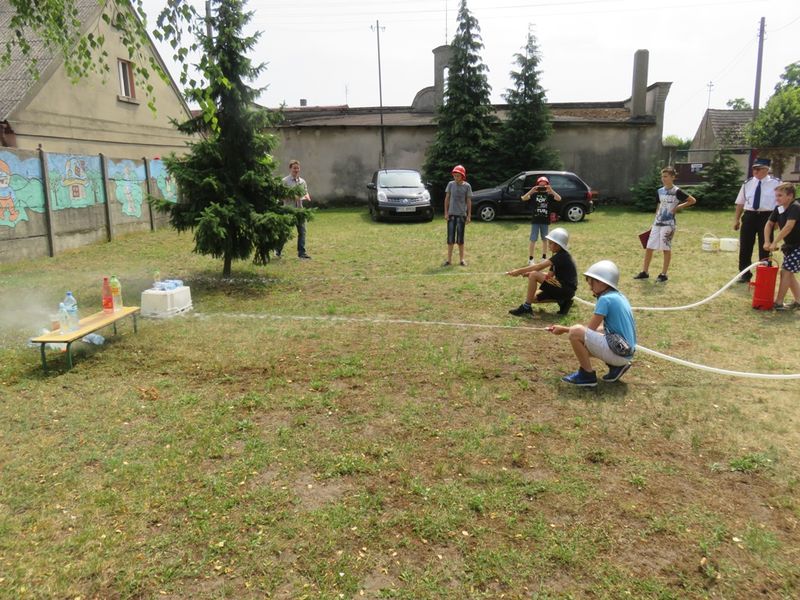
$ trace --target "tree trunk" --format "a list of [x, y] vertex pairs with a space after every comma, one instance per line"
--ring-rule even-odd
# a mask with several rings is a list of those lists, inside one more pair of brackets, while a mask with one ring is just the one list
[[227, 278], [231, 276], [231, 272], [232, 260], [230, 255], [226, 254], [224, 258], [223, 277]]

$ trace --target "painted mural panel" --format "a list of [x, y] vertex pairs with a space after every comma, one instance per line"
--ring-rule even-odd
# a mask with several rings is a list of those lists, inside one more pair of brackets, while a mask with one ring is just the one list
[[28, 157], [23, 154], [18, 155], [10, 151], [0, 150], [0, 227], [16, 227], [17, 223], [29, 221], [29, 211], [43, 214], [45, 206], [44, 188], [42, 182], [41, 164], [38, 157]]
[[130, 217], [141, 218], [142, 214], [142, 205], [146, 196], [146, 174], [143, 162], [126, 159], [113, 160], [109, 159], [107, 163], [111, 194], [115, 202], [119, 203], [122, 213]]
[[47, 166], [49, 177], [49, 194], [51, 202], [51, 209], [55, 211], [72, 208], [82, 208], [104, 203], [105, 199], [102, 176], [100, 156], [90, 156], [52, 153], [47, 155]]
[[170, 202], [177, 203], [178, 199], [177, 186], [174, 180], [168, 171], [164, 162], [158, 158], [150, 161], [149, 167], [150, 171], [151, 179], [154, 180], [162, 198]]

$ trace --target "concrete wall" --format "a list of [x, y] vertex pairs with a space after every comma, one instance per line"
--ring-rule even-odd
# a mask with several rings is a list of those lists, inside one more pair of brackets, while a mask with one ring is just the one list
[[148, 195], [177, 202], [177, 190], [167, 174], [162, 161], [136, 161], [75, 154], [52, 154], [0, 148], [0, 238], [0, 262], [55, 255], [68, 249], [111, 239], [131, 232], [152, 230], [168, 225], [168, 216], [152, 212], [147, 199]]
[[[601, 199], [629, 200], [631, 187], [659, 161], [663, 159], [664, 152], [662, 142], [665, 103], [671, 83], [654, 83], [641, 93], [648, 114], [636, 118], [624, 117], [631, 104], [617, 103], [623, 114], [614, 118], [555, 118], [550, 145], [559, 151], [565, 170], [575, 172], [600, 194]], [[339, 110], [323, 119], [316, 115], [314, 123], [304, 124], [297, 113], [293, 113], [294, 123], [277, 128], [279, 143], [275, 155], [282, 171], [286, 171], [289, 160], [295, 158], [301, 161], [303, 176], [308, 182], [312, 199], [319, 203], [355, 202], [366, 203], [367, 195], [365, 186], [374, 170], [378, 169], [381, 145], [379, 125], [363, 124], [364, 117]], [[428, 147], [434, 138], [436, 130], [431, 112], [427, 118], [410, 108], [403, 119], [394, 114], [404, 125], [385, 125], [386, 168], [408, 168], [421, 170]], [[498, 183], [516, 173], [497, 173]], [[571, 112], [578, 113], [585, 108], [575, 105]]]
[[559, 151], [565, 170], [574, 172], [599, 193], [600, 199], [627, 201], [630, 197], [630, 187], [649, 170], [661, 155], [661, 135], [646, 126], [633, 126], [615, 123], [587, 123], [579, 126], [573, 123], [568, 126], [555, 126], [550, 144]]
[[[661, 127], [650, 123], [635, 124], [614, 122], [560, 123], [556, 122], [550, 145], [559, 151], [565, 170], [575, 172], [600, 194], [601, 199], [627, 200], [630, 196], [630, 187], [662, 157]], [[303, 177], [308, 181], [313, 201], [321, 203], [352, 202], [367, 203], [366, 184], [379, 165], [380, 145], [380, 131], [378, 127], [295, 127], [279, 129], [280, 145], [275, 154], [283, 170], [287, 170], [288, 161], [294, 157], [301, 161]], [[425, 154], [436, 133], [433, 125], [425, 127], [385, 127], [387, 167], [421, 169], [425, 159]], [[514, 173], [497, 174], [499, 180], [511, 177]]]
[[[381, 144], [379, 127], [360, 127], [303, 127], [283, 128], [278, 131], [280, 143], [275, 155], [283, 171], [288, 171], [288, 161], [294, 158], [300, 160], [303, 177], [307, 180], [312, 200], [319, 203], [358, 202], [366, 203], [367, 197], [366, 185], [371, 179], [372, 173], [378, 168]], [[421, 170], [427, 148], [434, 136], [435, 128], [431, 127], [385, 127], [384, 133], [387, 168], [408, 168]]]

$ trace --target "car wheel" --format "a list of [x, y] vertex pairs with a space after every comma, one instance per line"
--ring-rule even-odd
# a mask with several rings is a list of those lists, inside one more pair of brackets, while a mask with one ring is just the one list
[[377, 209], [371, 205], [370, 204], [369, 209], [370, 216], [373, 222], [377, 222], [381, 220], [380, 219], [379, 214]]
[[584, 219], [585, 215], [585, 211], [584, 207], [579, 204], [570, 204], [565, 208], [564, 213], [565, 219], [571, 222], [576, 223]]
[[489, 204], [481, 204], [477, 209], [478, 215], [481, 221], [486, 222], [492, 222], [496, 217], [496, 209], [493, 205]]

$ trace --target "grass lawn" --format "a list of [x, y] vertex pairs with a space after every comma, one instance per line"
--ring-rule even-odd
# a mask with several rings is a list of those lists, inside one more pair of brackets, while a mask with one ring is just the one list
[[[549, 324], [586, 322], [592, 309], [578, 302], [563, 320], [549, 304], [530, 321], [506, 314], [523, 299], [524, 281], [501, 274], [526, 262], [529, 225], [523, 219], [467, 226], [467, 267], [443, 268], [445, 227], [440, 217], [429, 224], [371, 224], [364, 210], [325, 210], [309, 226], [309, 262], [287, 256], [264, 267], [235, 263], [233, 280], [221, 280], [222, 263], [192, 254], [192, 237], [166, 230], [127, 237], [38, 260], [0, 266], [0, 598], [565, 598], [796, 598], [800, 596], [800, 381], [739, 378], [703, 372], [641, 354], [622, 381], [591, 390], [571, 388], [559, 378], [577, 367], [567, 340], [536, 329]], [[705, 365], [761, 373], [800, 373], [800, 314], [754, 311], [747, 286], [736, 285], [708, 304], [684, 312], [636, 312], [640, 345]], [[622, 268], [621, 287], [634, 306], [678, 306], [708, 297], [736, 275], [737, 254], [701, 251], [703, 233], [733, 238], [732, 213], [682, 212], [668, 284], [633, 280], [644, 255], [635, 236], [650, 224], [651, 215], [603, 209], [568, 228], [578, 269], [609, 257]], [[68, 288], [74, 291], [84, 315], [100, 309], [101, 276], [118, 274], [126, 304], [137, 305], [155, 270], [190, 284], [195, 312], [168, 320], [141, 320], [138, 334], [126, 323], [100, 348], [80, 344], [71, 372], [57, 353], [50, 352], [51, 372], [43, 374], [38, 351], [24, 342], [43, 327]], [[657, 252], [650, 274], [657, 275], [662, 255]], [[582, 280], [578, 296], [590, 299]]]

